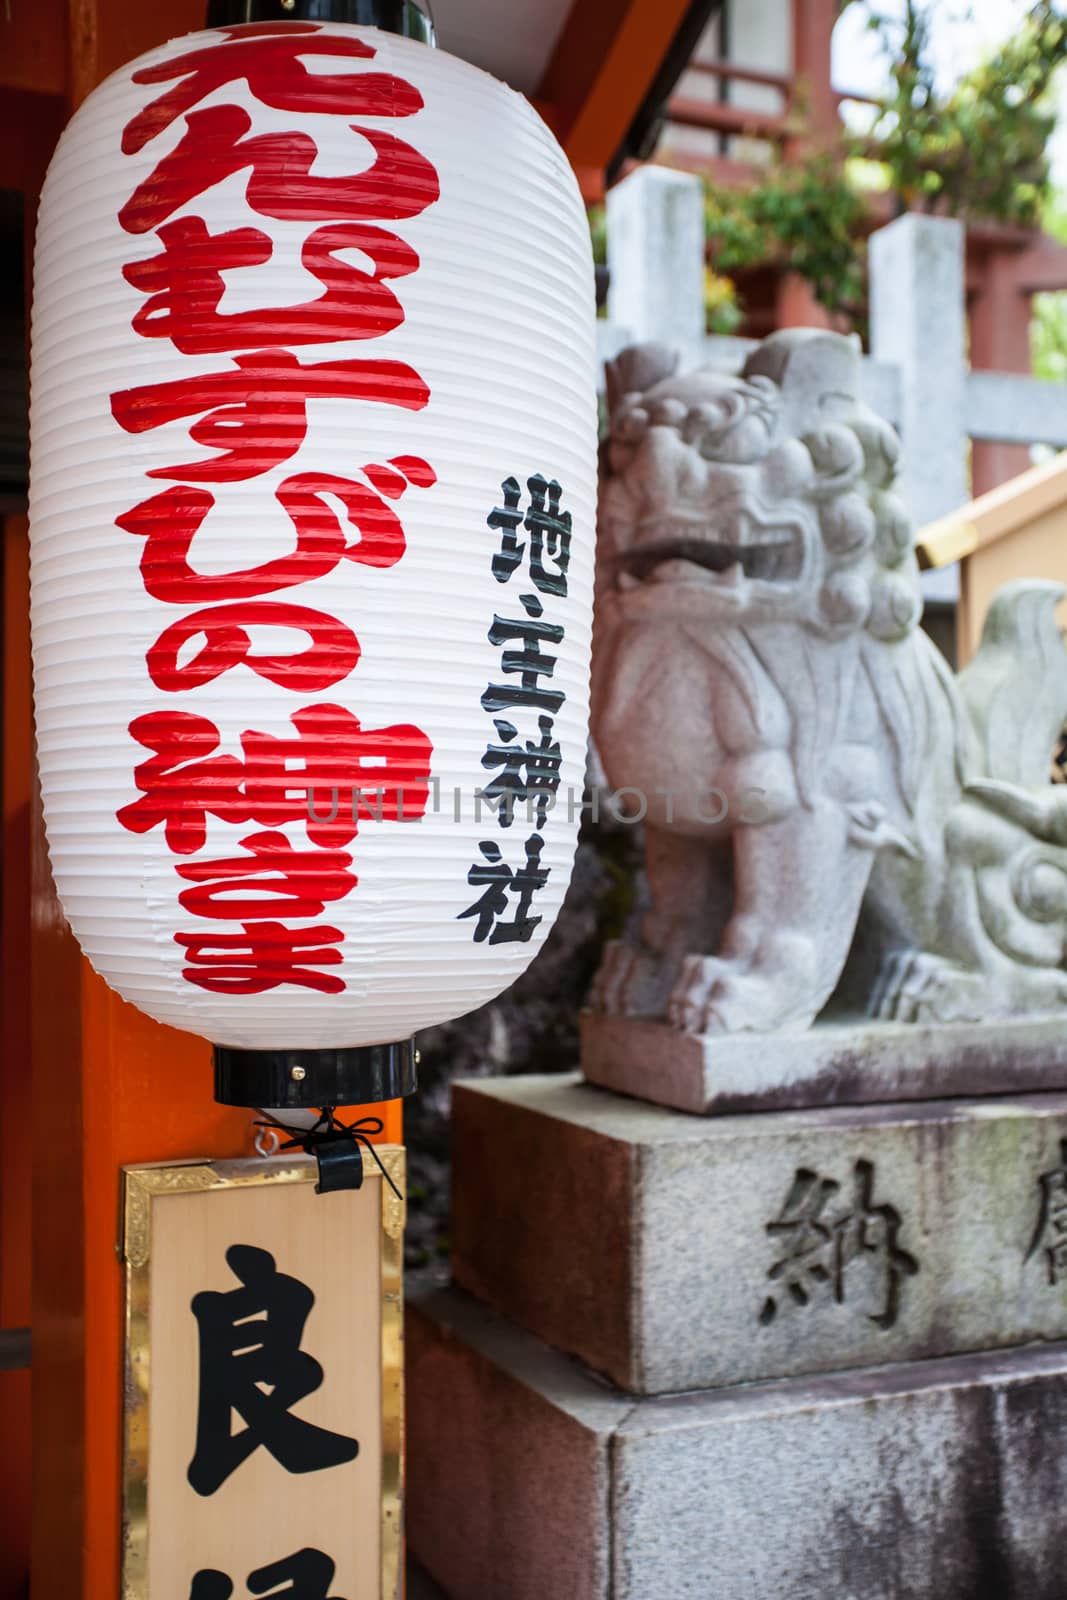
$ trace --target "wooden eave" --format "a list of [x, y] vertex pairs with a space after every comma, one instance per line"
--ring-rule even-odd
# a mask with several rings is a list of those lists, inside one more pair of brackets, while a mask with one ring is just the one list
[[[564, 146], [590, 199], [602, 192], [605, 170], [625, 149], [627, 137], [658, 94], [671, 54], [716, 7], [718, 0], [575, 0], [532, 100]], [[9, 19], [0, 24], [0, 99], [35, 97], [63, 106], [80, 101], [91, 86], [130, 59], [168, 39], [203, 27], [205, 0], [155, 0], [148, 6], [129, 0], [36, 0], [11, 6]], [[34, 144], [38, 136], [22, 114], [0, 117], [5, 143], [22, 138]], [[20, 160], [0, 148], [0, 186], [19, 187]], [[506, 16], [498, 8], [487, 9], [486, 27], [506, 26]]]
[[972, 501], [955, 513], [929, 524], [919, 532], [916, 543], [920, 565], [926, 568], [941, 567], [969, 556], [1030, 524], [1038, 518], [1060, 509], [1067, 513], [1067, 454], [1065, 450], [1051, 461], [1032, 468]]

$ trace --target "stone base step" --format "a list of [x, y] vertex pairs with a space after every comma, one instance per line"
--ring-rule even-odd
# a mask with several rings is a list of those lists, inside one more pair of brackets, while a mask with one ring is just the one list
[[881, 1600], [1065, 1600], [1067, 1572], [1067, 1345], [971, 1355], [705, 1393], [635, 1400], [603, 1385], [570, 1361], [454, 1290], [435, 1291], [410, 1303], [408, 1323], [408, 1526], [411, 1549], [452, 1600]]

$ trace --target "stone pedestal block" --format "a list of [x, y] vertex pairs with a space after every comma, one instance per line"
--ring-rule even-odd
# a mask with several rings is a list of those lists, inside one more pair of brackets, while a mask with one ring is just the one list
[[454, 1600], [595, 1600], [609, 1593], [609, 1439], [633, 1405], [629, 1399], [594, 1382], [569, 1362], [460, 1294], [439, 1292], [410, 1301], [406, 1331], [407, 1444], [406, 1524], [410, 1551]]
[[606, 1094], [570, 1076], [487, 1080], [457, 1085], [454, 1098], [453, 1271], [458, 1282], [508, 1318], [637, 1394], [660, 1394], [1067, 1338], [1067, 1094], [861, 1107], [702, 1119]]
[[582, 1018], [581, 1066], [586, 1080], [618, 1092], [698, 1115], [874, 1103], [1067, 1089], [1067, 1029], [1062, 1015], [1021, 1017], [989, 1023], [924, 1024], [858, 1020], [822, 1022], [804, 1031], [703, 1036], [683, 1034], [663, 1022], [587, 1013]]
[[1064, 1600], [1067, 1566], [1067, 1346], [968, 1356], [704, 1394], [629, 1402], [608, 1392], [565, 1358], [495, 1319], [455, 1291], [413, 1304], [409, 1318], [409, 1529], [414, 1552], [455, 1600], [820, 1600]]

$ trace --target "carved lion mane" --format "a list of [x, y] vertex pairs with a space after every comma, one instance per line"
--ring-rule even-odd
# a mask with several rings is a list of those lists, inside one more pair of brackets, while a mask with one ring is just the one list
[[[1012, 968], [1000, 985], [1006, 1010], [1060, 1003], [1062, 936], [1021, 965], [1002, 937], [949, 905], [962, 873], [978, 882], [982, 871], [1031, 840], [1018, 803], [1019, 790], [1047, 780], [1048, 755], [1067, 708], [1067, 663], [1054, 626], [1055, 585], [1017, 585], [994, 607], [983, 652], [958, 683], [919, 626], [922, 608], [911, 525], [893, 489], [900, 451], [895, 434], [860, 398], [860, 361], [854, 341], [818, 331], [788, 331], [759, 345], [738, 378], [708, 368], [679, 376], [673, 351], [647, 345], [625, 350], [609, 368], [610, 426], [602, 496], [593, 733], [611, 784], [641, 791], [648, 807], [648, 868], [653, 907], [638, 939], [609, 948], [593, 996], [607, 1010], [659, 1014], [692, 1031], [807, 1025], [838, 986], [863, 911], [864, 946], [851, 962], [864, 989], [859, 1003], [888, 1015], [969, 1015], [991, 1005], [990, 968]], [[685, 801], [711, 789], [725, 798], [721, 820]], [[997, 916], [1027, 915], [1019, 896]], [[978, 842], [959, 821], [979, 814]], [[758, 818], [744, 808], [753, 791], [762, 797]]]

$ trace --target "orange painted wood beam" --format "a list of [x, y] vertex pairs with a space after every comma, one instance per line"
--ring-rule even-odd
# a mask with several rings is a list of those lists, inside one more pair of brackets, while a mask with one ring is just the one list
[[667, 113], [670, 123], [706, 130], [772, 140], [783, 140], [791, 132], [793, 125], [788, 116], [763, 112], [732, 105], [727, 102], [705, 101], [683, 96], [672, 96], [667, 103]]
[[1014, 253], [1010, 260], [1010, 273], [1019, 292], [1027, 295], [1047, 291], [1059, 291], [1067, 288], [1067, 247], [1045, 235], [1039, 235], [1031, 245]]
[[644, 100], [675, 37], [690, 8], [690, 0], [576, 0], [537, 92], [552, 108], [552, 124], [574, 167], [602, 170], [612, 161]]
[[699, 75], [717, 77], [725, 79], [775, 88], [782, 92], [784, 102], [788, 102], [795, 87], [795, 79], [792, 73], [739, 65], [723, 59], [713, 60], [693, 60], [686, 70]]

